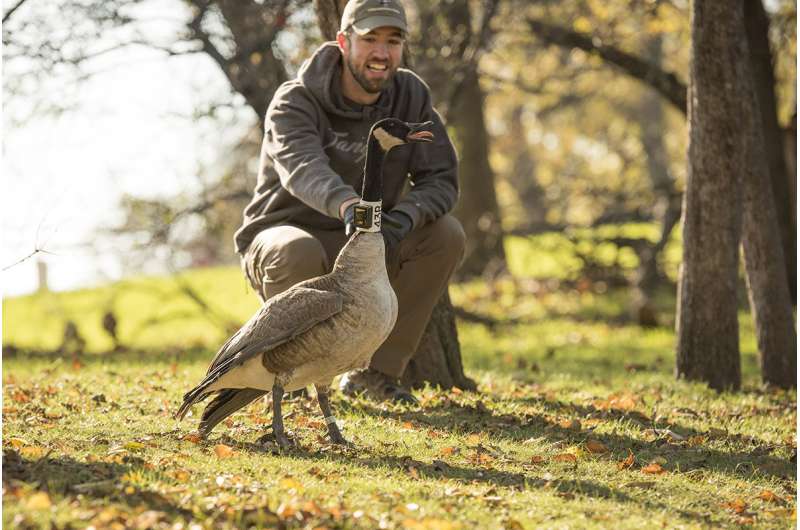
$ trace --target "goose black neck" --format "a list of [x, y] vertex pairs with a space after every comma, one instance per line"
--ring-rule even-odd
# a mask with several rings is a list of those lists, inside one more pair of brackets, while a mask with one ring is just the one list
[[376, 202], [382, 200], [382, 172], [385, 153], [377, 139], [370, 133], [367, 148], [362, 193], [362, 200], [370, 202]]

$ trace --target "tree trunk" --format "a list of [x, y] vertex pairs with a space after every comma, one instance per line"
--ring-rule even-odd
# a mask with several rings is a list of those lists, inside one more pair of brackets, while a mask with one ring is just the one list
[[527, 131], [523, 121], [524, 105], [516, 105], [510, 114], [509, 119], [508, 145], [513, 146], [510, 154], [513, 158], [512, 166], [507, 178], [509, 183], [515, 188], [517, 196], [523, 211], [527, 214], [527, 218], [521, 219], [521, 223], [517, 230], [530, 232], [532, 228], [546, 225], [547, 207], [545, 197], [545, 191], [538, 181], [536, 173], [536, 164], [526, 139]]
[[[767, 147], [765, 139], [773, 128], [777, 129], [777, 120], [761, 118], [760, 109], [764, 109], [763, 90], [763, 71], [759, 72], [760, 61], [744, 62], [744, 75], [740, 78], [745, 112], [738, 131], [744, 139], [745, 157], [743, 185], [744, 215], [742, 233], [742, 245], [747, 276], [748, 296], [755, 323], [764, 382], [784, 388], [796, 387], [796, 334], [793, 321], [792, 307], [781, 238], [783, 234], [777, 218], [784, 214], [788, 215], [787, 208], [775, 207], [775, 196], [771, 186], [776, 182], [775, 164], [780, 166], [780, 182], [787, 184], [782, 148], [779, 144]], [[780, 203], [788, 205], [789, 197], [785, 193], [780, 196]], [[768, 47], [766, 64], [771, 72]], [[772, 94], [772, 111], [774, 115], [774, 94]], [[776, 156], [781, 160], [779, 165], [773, 161]], [[746, 5], [761, 3], [745, 1]]]
[[741, 220], [741, 197], [742, 169], [746, 163], [740, 133], [744, 100], [739, 81], [743, 75], [742, 63], [746, 59], [744, 43], [741, 0], [695, 0], [692, 7], [688, 166], [686, 191], [683, 206], [683, 259], [678, 287], [676, 375], [687, 379], [705, 381], [714, 389], [739, 389], [741, 381], [737, 311], [737, 270]]
[[[446, 291], [435, 306], [418, 348], [401, 379], [404, 384], [410, 387], [420, 387], [427, 383], [445, 388], [456, 387], [467, 390], [475, 390], [476, 384], [464, 374], [454, 312], [448, 293]], [[314, 0], [314, 6], [320, 31], [326, 40], [333, 40], [339, 28], [339, 23], [346, 0]]]
[[769, 20], [762, 4], [761, 0], [744, 0], [744, 17], [752, 76], [757, 100], [755, 104], [760, 108], [760, 124], [763, 129], [762, 155], [766, 161], [776, 216], [788, 284], [789, 294], [793, 304], [796, 304], [797, 273], [796, 246], [796, 223], [793, 219], [789, 176], [782, 141], [783, 134], [778, 122], [774, 72], [769, 40]]
[[466, 247], [464, 260], [457, 274], [463, 278], [479, 276], [485, 272], [496, 273], [506, 268], [503, 244], [503, 234], [494, 185], [494, 176], [489, 163], [489, 139], [483, 114], [485, 97], [476, 71], [469, 71], [453, 104], [451, 124], [455, 132], [456, 142], [459, 147], [459, 175], [461, 190], [459, 202], [454, 212], [463, 225], [466, 235]]
[[450, 301], [449, 295], [446, 291], [435, 307], [416, 353], [409, 363], [401, 379], [402, 383], [410, 387], [418, 388], [427, 383], [444, 388], [450, 388], [455, 387], [466, 390], [475, 390], [477, 386], [474, 381], [464, 374], [453, 307]]

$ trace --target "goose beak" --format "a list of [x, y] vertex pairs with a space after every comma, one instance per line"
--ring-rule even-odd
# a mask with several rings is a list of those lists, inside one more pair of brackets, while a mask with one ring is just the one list
[[409, 123], [410, 131], [406, 137], [406, 141], [410, 143], [417, 142], [431, 143], [434, 137], [433, 133], [425, 129], [433, 125], [433, 121], [428, 121], [423, 123]]

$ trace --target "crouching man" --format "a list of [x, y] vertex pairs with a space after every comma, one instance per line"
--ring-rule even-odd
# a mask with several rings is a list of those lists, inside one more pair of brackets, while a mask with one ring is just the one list
[[359, 199], [364, 167], [366, 137], [373, 123], [389, 116], [408, 122], [433, 122], [434, 142], [391, 151], [384, 165], [383, 208], [396, 223], [382, 225], [387, 251], [387, 270], [399, 304], [399, 318], [390, 336], [376, 352], [368, 368], [344, 375], [341, 388], [348, 395], [363, 392], [375, 399], [416, 404], [415, 396], [398, 381], [416, 350], [433, 309], [464, 252], [464, 232], [458, 221], [449, 214], [458, 197], [456, 154], [438, 113], [433, 109], [428, 87], [414, 72], [400, 67], [407, 28], [405, 10], [398, 0], [350, 0], [344, 11], [336, 42], [325, 43], [303, 64], [296, 78], [281, 85], [268, 107], [258, 178], [253, 199], [244, 211], [244, 221], [234, 238], [247, 277], [263, 302], [303, 280], [328, 273], [347, 239], [342, 219]]

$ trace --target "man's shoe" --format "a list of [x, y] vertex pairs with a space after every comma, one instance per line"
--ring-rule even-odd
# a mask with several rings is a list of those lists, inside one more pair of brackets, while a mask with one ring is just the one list
[[371, 368], [347, 372], [340, 381], [340, 389], [345, 395], [352, 396], [363, 393], [368, 397], [377, 401], [390, 401], [410, 405], [419, 405], [418, 401], [411, 392], [389, 376]]

